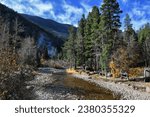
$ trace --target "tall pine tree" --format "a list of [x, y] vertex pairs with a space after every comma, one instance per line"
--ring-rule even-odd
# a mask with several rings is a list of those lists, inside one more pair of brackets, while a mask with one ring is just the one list
[[117, 41], [118, 37], [117, 37], [120, 26], [121, 28], [120, 15], [122, 12], [119, 6], [119, 2], [118, 4], [117, 0], [103, 0], [103, 3], [100, 9], [101, 9], [101, 20], [100, 24], [101, 34], [101, 40], [100, 38], [102, 46], [100, 59], [101, 59], [100, 61], [102, 69], [105, 70], [105, 74], [106, 73], [110, 56], [112, 52], [113, 49], [114, 51], [116, 44], [117, 46]]
[[77, 32], [77, 47], [78, 45], [77, 50], [77, 55], [78, 61], [77, 62], [79, 63], [76, 63], [80, 66], [85, 64], [85, 53], [84, 55], [85, 49], [85, 27], [86, 21], [85, 16], [83, 13], [81, 20], [79, 22]]
[[93, 54], [92, 47], [91, 32], [91, 28], [92, 20], [91, 11], [88, 15], [86, 22], [85, 29], [85, 50], [84, 55], [85, 53], [85, 58], [86, 62], [85, 60], [86, 67], [87, 66], [91, 68], [92, 68], [92, 52]]
[[96, 54], [98, 47], [97, 39], [98, 37], [98, 31], [99, 25], [98, 27], [100, 20], [100, 14], [99, 10], [95, 5], [92, 10], [93, 11], [89, 13], [86, 23], [85, 30], [85, 49], [86, 65], [91, 69], [96, 69], [96, 62], [97, 64], [96, 58]]
[[77, 51], [76, 37], [76, 31], [74, 27], [72, 25], [69, 29], [69, 35], [68, 39], [65, 43], [63, 49], [64, 58], [68, 60], [67, 61], [70, 63], [70, 67], [72, 67], [76, 68], [77, 62], [77, 53], [76, 49]]

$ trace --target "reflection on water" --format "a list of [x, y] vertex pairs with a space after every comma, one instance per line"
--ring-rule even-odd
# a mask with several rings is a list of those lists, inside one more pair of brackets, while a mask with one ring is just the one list
[[74, 78], [71, 76], [66, 74], [56, 75], [57, 74], [51, 76], [55, 79], [56, 79], [54, 83], [53, 81], [53, 86], [64, 92], [64, 91], [67, 92], [72, 93], [70, 94], [77, 95], [78, 97], [78, 99], [93, 100], [112, 100], [116, 99], [116, 96], [115, 98], [112, 92], [98, 86], [95, 85], [97, 84], [91, 83], [90, 83], [81, 79], [75, 78]]

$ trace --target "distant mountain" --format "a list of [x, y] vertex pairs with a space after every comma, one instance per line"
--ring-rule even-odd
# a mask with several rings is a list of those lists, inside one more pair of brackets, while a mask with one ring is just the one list
[[37, 25], [43, 29], [50, 33], [54, 33], [53, 34], [58, 36], [59, 37], [67, 38], [68, 34], [68, 29], [71, 25], [66, 24], [62, 24], [57, 22], [50, 19], [45, 19], [37, 16], [33, 16], [24, 14], [21, 15], [26, 18], [28, 20]]
[[[72, 25], [62, 24], [58, 23], [52, 20], [44, 19], [36, 16], [32, 16], [23, 14], [20, 14], [11, 9], [0, 3], [0, 18], [4, 20], [2, 21], [7, 21], [9, 24], [10, 34], [11, 32], [13, 36], [13, 30], [12, 28], [16, 19], [18, 20], [18, 23], [22, 25], [24, 30], [20, 35], [19, 33], [20, 38], [25, 39], [28, 37], [30, 37], [34, 38], [36, 44], [38, 48], [42, 48], [41, 49], [46, 47], [50, 56], [53, 56], [60, 51], [63, 44], [68, 35], [68, 28]], [[1, 34], [3, 32], [0, 32], [0, 36]], [[1, 21], [0, 24], [2, 23]]]

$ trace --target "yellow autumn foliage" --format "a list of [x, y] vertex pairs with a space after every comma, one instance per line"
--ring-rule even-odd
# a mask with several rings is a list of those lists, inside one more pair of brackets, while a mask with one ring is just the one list
[[143, 76], [144, 70], [144, 68], [136, 67], [138, 68], [130, 68], [129, 71], [129, 77], [132, 77]]
[[111, 69], [111, 73], [114, 79], [115, 78], [120, 77], [120, 69], [118, 69], [114, 61], [111, 61], [109, 65], [109, 66]]
[[73, 68], [70, 68], [65, 71], [69, 74], [73, 74], [78, 72]]
[[[129, 68], [129, 77], [135, 77], [142, 76], [144, 72], [144, 68], [136, 67], [138, 68]], [[111, 61], [109, 65], [110, 69], [111, 67], [111, 72], [113, 76], [113, 78], [121, 77], [120, 76], [120, 71], [122, 70], [117, 67], [116, 66], [115, 62], [113, 61]]]
[[8, 72], [6, 73], [12, 72], [18, 69], [19, 67], [16, 61], [16, 59], [19, 57], [17, 55], [12, 53], [10, 49], [2, 49], [4, 50], [0, 50], [0, 72]]

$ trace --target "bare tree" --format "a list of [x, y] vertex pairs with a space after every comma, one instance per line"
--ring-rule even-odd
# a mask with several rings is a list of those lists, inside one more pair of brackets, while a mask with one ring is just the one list
[[12, 34], [12, 42], [13, 48], [13, 52], [16, 53], [17, 51], [18, 46], [21, 45], [21, 39], [19, 35], [19, 33], [23, 32], [24, 30], [23, 26], [22, 25], [18, 20], [18, 19], [17, 17], [14, 21], [14, 27], [13, 25], [14, 34]]
[[10, 33], [9, 30], [9, 22], [8, 21], [4, 21], [1, 16], [0, 19], [0, 49], [3, 49], [9, 46]]
[[25, 39], [24, 40], [22, 43], [22, 45], [19, 53], [20, 53], [21, 60], [22, 64], [27, 64], [34, 65], [35, 64], [36, 56], [36, 50], [37, 50], [35, 45], [34, 44], [34, 39], [30, 37], [29, 37]]

